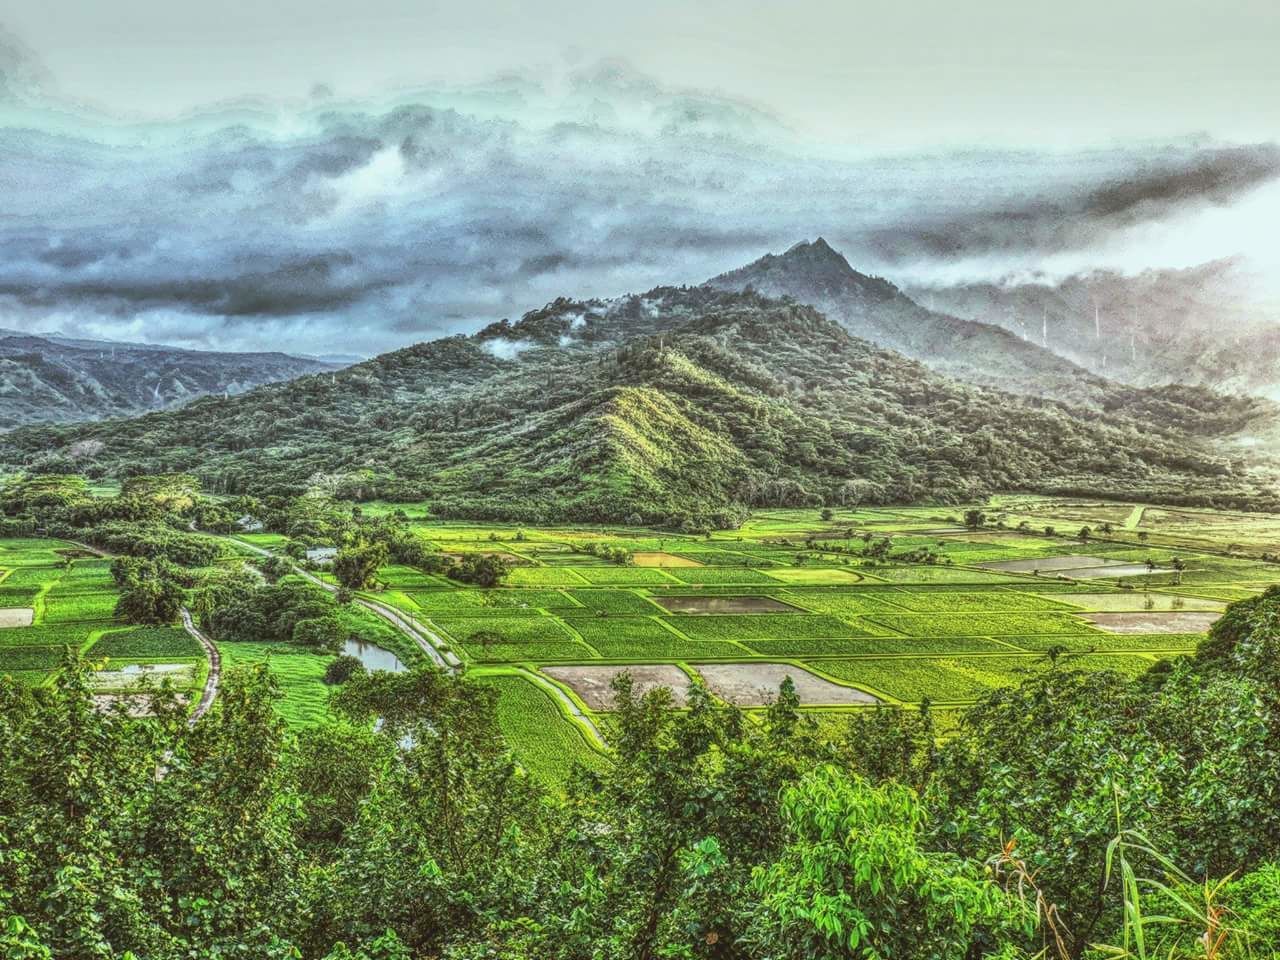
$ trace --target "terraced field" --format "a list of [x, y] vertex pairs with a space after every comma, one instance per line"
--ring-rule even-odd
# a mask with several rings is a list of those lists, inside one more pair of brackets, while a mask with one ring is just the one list
[[128, 698], [147, 685], [165, 680], [188, 697], [203, 684], [207, 663], [199, 643], [178, 627], [146, 628], [129, 626], [114, 617], [118, 593], [109, 571], [110, 561], [87, 553], [77, 545], [57, 540], [13, 539], [0, 541], [0, 667], [0, 674], [8, 674], [23, 684], [40, 685], [53, 680], [68, 649], [79, 651], [99, 665], [92, 680], [100, 702]]
[[[802, 703], [825, 716], [874, 704], [964, 706], [1000, 686], [1050, 668], [1110, 669], [1136, 676], [1158, 660], [1190, 652], [1225, 605], [1280, 581], [1280, 567], [1247, 554], [1248, 528], [1261, 543], [1278, 519], [1225, 514], [1197, 535], [1184, 514], [1123, 505], [1017, 498], [987, 510], [1005, 525], [965, 529], [962, 509], [929, 507], [840, 510], [824, 521], [815, 510], [761, 512], [739, 530], [689, 537], [630, 529], [518, 529], [509, 526], [415, 521], [415, 530], [431, 547], [450, 554], [503, 553], [515, 566], [504, 586], [486, 591], [403, 565], [386, 565], [369, 597], [402, 611], [498, 691], [499, 721], [533, 775], [553, 781], [576, 759], [599, 762], [590, 726], [608, 730], [609, 680], [624, 669], [649, 684], [683, 686], [700, 677], [714, 695], [759, 710], [783, 677], [791, 675]], [[68, 644], [106, 661], [99, 678], [104, 694], [125, 695], [148, 675], [194, 689], [206, 668], [198, 646], [180, 630], [131, 628], [113, 619], [116, 596], [106, 562], [58, 540], [0, 540], [0, 670], [26, 683], [48, 682]], [[282, 713], [296, 727], [321, 721], [330, 689], [320, 681], [327, 658], [284, 645], [223, 644], [226, 663], [266, 663], [283, 685]], [[1172, 546], [1137, 538], [1151, 515], [1159, 519]], [[613, 563], [594, 555], [604, 545], [638, 554], [641, 563]], [[268, 550], [284, 547], [283, 537], [262, 533], [241, 538]], [[398, 656], [417, 662], [413, 646], [387, 640]], [[1088, 521], [1113, 533], [1091, 531], [1086, 543], [1075, 524]], [[1224, 529], [1240, 542], [1221, 543]], [[1036, 518], [1018, 530], [1019, 516]]]
[[[504, 723], [522, 755], [543, 756], [545, 738], [566, 736], [567, 712], [551, 713], [516, 669], [539, 672], [558, 685], [570, 703], [607, 726], [609, 680], [624, 668], [643, 681], [640, 688], [702, 676], [713, 693], [753, 710], [767, 700], [756, 695], [791, 674], [802, 702], [821, 712], [864, 709], [871, 703], [965, 705], [998, 687], [1050, 668], [1110, 669], [1136, 676], [1158, 660], [1192, 651], [1210, 621], [1232, 600], [1253, 595], [1280, 578], [1280, 566], [1221, 549], [1140, 542], [1126, 522], [1152, 509], [1113, 504], [1105, 506], [1055, 501], [1061, 534], [1047, 535], [1040, 526], [965, 529], [959, 506], [841, 510], [823, 521], [816, 510], [759, 512], [742, 529], [699, 537], [594, 528], [542, 529], [419, 521], [417, 532], [441, 551], [459, 554], [503, 550], [516, 565], [505, 586], [485, 591], [400, 567], [384, 567], [381, 597], [442, 637], [471, 669], [504, 688]], [[585, 549], [586, 544], [619, 546], [639, 556], [638, 564], [609, 564]], [[1079, 539], [1079, 519], [1101, 525], [1105, 516], [1125, 536]], [[512, 716], [523, 703], [544, 720], [537, 724], [518, 723]], [[1272, 530], [1277, 518], [1253, 517], [1260, 530]], [[890, 545], [874, 560], [876, 545], [887, 537]], [[1019, 508], [1048, 507], [1022, 497]]]

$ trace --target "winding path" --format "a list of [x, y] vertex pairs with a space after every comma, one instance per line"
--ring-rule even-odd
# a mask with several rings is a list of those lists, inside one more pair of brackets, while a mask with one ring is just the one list
[[[203, 690], [195, 708], [187, 719], [188, 728], [192, 727], [208, 712], [216, 698], [219, 689], [222, 665], [221, 656], [215, 644], [196, 627], [188, 609], [184, 606], [179, 609], [183, 628], [201, 644], [209, 664], [209, 669]], [[66, 540], [99, 557], [110, 558], [115, 556], [110, 552], [81, 541]], [[166, 760], [171, 757], [172, 750], [166, 756]]]
[[195, 708], [187, 719], [188, 727], [192, 727], [208, 712], [217, 696], [220, 682], [222, 663], [220, 653], [215, 644], [196, 627], [187, 608], [182, 606], [180, 614], [184, 629], [201, 644], [205, 651], [209, 664], [209, 669], [201, 696]]

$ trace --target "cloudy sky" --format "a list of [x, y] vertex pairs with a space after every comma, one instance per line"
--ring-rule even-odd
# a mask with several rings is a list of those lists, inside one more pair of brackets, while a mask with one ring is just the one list
[[9, 0], [0, 35], [0, 326], [213, 347], [367, 354], [529, 310], [558, 295], [612, 295], [665, 282], [692, 282], [821, 233], [862, 269], [915, 285], [1064, 276], [1102, 268], [1130, 273], [1227, 260], [1263, 313], [1275, 308], [1280, 261], [1272, 235], [1280, 213], [1279, 6], [1269, 0], [1078, 2], [1066, 7], [997, 0], [974, 3], [720, 2], [650, 4], [393, 0], [188, 3], [184, 0]]

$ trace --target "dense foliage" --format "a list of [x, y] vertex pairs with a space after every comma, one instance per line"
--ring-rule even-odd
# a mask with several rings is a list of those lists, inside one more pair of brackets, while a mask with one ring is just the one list
[[[492, 688], [427, 668], [403, 674], [353, 672], [334, 697], [331, 722], [290, 738], [273, 711], [269, 674], [233, 669], [211, 714], [188, 731], [172, 698], [159, 690], [150, 720], [94, 710], [84, 666], [72, 659], [53, 687], [0, 686], [0, 941], [6, 957], [121, 958], [326, 957], [575, 960], [602, 958], [916, 958], [1161, 956], [1180, 959], [1272, 957], [1280, 922], [1280, 588], [1231, 608], [1197, 656], [1152, 671], [1135, 682], [1058, 668], [990, 697], [967, 715], [958, 735], [938, 745], [928, 716], [885, 709], [863, 715], [834, 736], [799, 710], [789, 682], [757, 723], [694, 686], [687, 711], [672, 711], [666, 690], [636, 696], [626, 676], [618, 680], [610, 762], [572, 775], [562, 796], [548, 794], [516, 766], [497, 732]], [[286, 582], [272, 589], [305, 605], [306, 592]]]

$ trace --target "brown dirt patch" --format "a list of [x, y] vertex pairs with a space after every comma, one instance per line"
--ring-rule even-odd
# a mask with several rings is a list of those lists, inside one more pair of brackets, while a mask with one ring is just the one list
[[632, 678], [635, 694], [642, 695], [661, 686], [671, 689], [674, 706], [683, 707], [687, 702], [688, 676], [678, 667], [668, 664], [653, 665], [626, 665], [554, 666], [541, 668], [542, 673], [569, 686], [586, 705], [594, 710], [605, 711], [614, 709], [614, 696], [611, 685], [615, 677], [628, 672]]
[[650, 598], [671, 613], [706, 614], [738, 614], [792, 612], [802, 612], [797, 608], [770, 597], [758, 596], [657, 596]]
[[802, 705], [844, 705], [877, 703], [877, 698], [863, 691], [837, 684], [790, 664], [753, 662], [741, 663], [696, 665], [695, 669], [702, 675], [709, 689], [722, 699], [739, 706], [764, 706], [777, 699], [779, 685], [790, 675]]
[[694, 560], [686, 557], [664, 552], [641, 552], [633, 554], [633, 559], [636, 566], [645, 567], [699, 567], [704, 565]]

